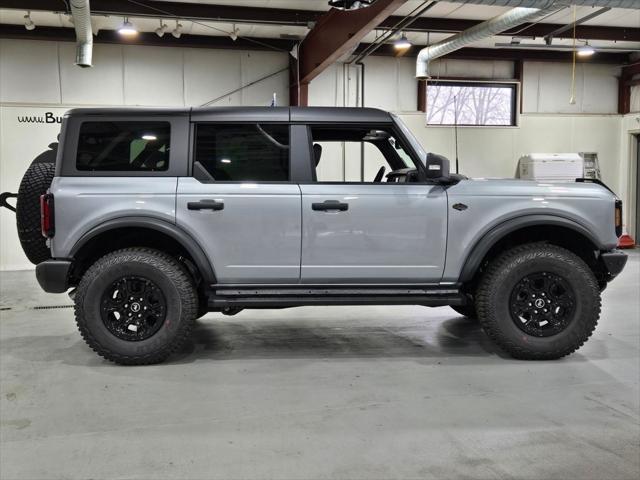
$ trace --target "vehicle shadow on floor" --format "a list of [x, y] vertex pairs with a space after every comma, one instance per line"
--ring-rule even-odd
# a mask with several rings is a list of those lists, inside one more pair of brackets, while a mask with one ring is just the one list
[[202, 359], [301, 358], [355, 358], [378, 357], [384, 358], [403, 357], [443, 357], [454, 356], [493, 357], [506, 355], [494, 346], [476, 322], [462, 317], [445, 320], [434, 328], [426, 328], [424, 324], [369, 326], [342, 324], [334, 322], [329, 325], [307, 320], [301, 323], [261, 321], [216, 322], [198, 322], [191, 338], [183, 348], [170, 359], [168, 363], [187, 363]]

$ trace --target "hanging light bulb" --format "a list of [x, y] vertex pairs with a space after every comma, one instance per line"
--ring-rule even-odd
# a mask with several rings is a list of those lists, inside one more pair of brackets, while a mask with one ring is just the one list
[[409, 41], [404, 33], [402, 33], [401, 37], [393, 42], [394, 48], [397, 50], [404, 50], [410, 48], [413, 44]]
[[36, 27], [35, 23], [33, 22], [30, 16], [30, 11], [27, 11], [27, 14], [23, 16], [25, 24], [24, 25], [26, 30], [33, 31]]
[[580, 47], [577, 51], [577, 55], [581, 57], [588, 57], [594, 54], [595, 53], [595, 49], [588, 44], [588, 42], [587, 41], [585, 45]]
[[176, 25], [175, 29], [171, 32], [173, 37], [178, 38], [180, 38], [182, 34], [183, 26], [176, 19]]
[[137, 35], [138, 32], [134, 25], [130, 22], [129, 22], [127, 16], [126, 18], [125, 16], [124, 21], [120, 27], [118, 28], [118, 32], [120, 35], [127, 36], [132, 36]]

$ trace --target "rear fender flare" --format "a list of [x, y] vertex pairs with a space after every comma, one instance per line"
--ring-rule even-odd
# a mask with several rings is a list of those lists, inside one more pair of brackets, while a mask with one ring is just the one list
[[145, 228], [157, 231], [166, 235], [172, 238], [177, 242], [186, 250], [196, 263], [196, 267], [202, 276], [204, 281], [208, 284], [216, 283], [215, 278], [215, 273], [210, 261], [202, 248], [190, 235], [180, 228], [166, 221], [150, 217], [124, 217], [107, 221], [93, 228], [83, 235], [76, 243], [71, 250], [70, 256], [73, 257], [91, 240], [96, 237], [111, 230], [123, 228]]

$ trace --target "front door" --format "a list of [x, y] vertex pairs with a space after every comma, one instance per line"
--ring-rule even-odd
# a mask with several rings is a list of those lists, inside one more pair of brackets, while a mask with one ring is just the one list
[[301, 198], [299, 185], [290, 182], [289, 153], [289, 126], [282, 124], [229, 124], [204, 123], [196, 125], [193, 176], [178, 179], [176, 222], [195, 238], [205, 251], [213, 267], [218, 283], [298, 283], [300, 274], [301, 234]]
[[301, 272], [301, 282], [306, 283], [436, 283], [442, 278], [445, 258], [447, 213], [446, 191], [442, 186], [408, 182], [413, 178], [407, 175], [415, 166], [400, 140], [391, 127], [365, 128], [332, 127], [311, 127], [317, 181], [301, 185], [303, 226]]

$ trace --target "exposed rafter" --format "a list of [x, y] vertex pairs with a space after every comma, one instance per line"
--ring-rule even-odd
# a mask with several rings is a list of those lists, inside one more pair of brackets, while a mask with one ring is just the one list
[[[226, 36], [184, 35], [179, 39], [166, 34], [162, 39], [150, 32], [141, 32], [134, 38], [125, 40], [114, 31], [101, 30], [94, 39], [95, 44], [126, 44], [167, 47], [179, 47], [225, 49], [258, 50], [271, 50], [275, 49], [285, 52], [290, 51], [296, 43], [292, 40], [265, 38], [254, 38], [260, 43], [250, 42], [239, 38], [235, 42]], [[570, 52], [530, 50], [482, 48], [463, 48], [444, 57], [477, 60], [489, 59], [543, 61], [571, 61], [572, 56]], [[0, 24], [0, 38], [18, 39], [23, 40], [75, 41], [75, 34], [73, 28], [53, 27], [39, 27], [32, 31], [26, 31], [22, 25], [14, 25]], [[577, 58], [578, 62], [615, 64], [622, 65], [628, 62], [628, 55], [617, 53], [598, 53], [588, 59]], [[385, 44], [372, 55], [391, 56], [398, 55], [391, 44]], [[424, 46], [415, 44], [404, 56], [414, 56]], [[356, 54], [366, 48], [369, 44], [363, 43], [355, 50]]]
[[[153, 46], [228, 49], [253, 50], [279, 50], [287, 53], [295, 43], [291, 40], [267, 38], [251, 38], [258, 42], [239, 38], [234, 42], [229, 36], [182, 35], [179, 39], [167, 34], [160, 39], [154, 32], [141, 32], [134, 37], [125, 39], [115, 31], [107, 30], [101, 30], [94, 38], [94, 44], [123, 44]], [[73, 28], [53, 27], [39, 27], [32, 31], [26, 31], [22, 25], [14, 25], [0, 24], [0, 38], [27, 40], [75, 41], [75, 33]]]
[[299, 83], [308, 83], [334, 62], [357, 47], [363, 38], [402, 5], [407, 0], [379, 0], [370, 7], [351, 11], [332, 9], [320, 18], [315, 26], [307, 35], [301, 44], [299, 54]]
[[[149, 0], [137, 0], [133, 2], [126, 0], [92, 0], [91, 5], [93, 14], [103, 14], [170, 18], [179, 17], [185, 19], [213, 20], [229, 22], [260, 24], [271, 24], [293, 26], [304, 26], [317, 21], [320, 16], [327, 12], [290, 9], [249, 7], [176, 2], [156, 2]], [[589, 40], [628, 41], [640, 41], [640, 28], [588, 25], [576, 25], [576, 34], [578, 38]], [[480, 20], [422, 17], [405, 30], [408, 32], [457, 33], [478, 24]], [[63, 12], [68, 9], [64, 0], [0, 0], [0, 8], [6, 8], [37, 11], [54, 11]], [[564, 28], [563, 24], [537, 23], [523, 25], [514, 30], [504, 32], [498, 35], [511, 36], [517, 31], [521, 31], [520, 35], [532, 37], [544, 37], [555, 31]], [[402, 18], [397, 16], [391, 16], [380, 23], [380, 28], [390, 28]], [[571, 38], [573, 33], [571, 29], [554, 35], [555, 38]]]

